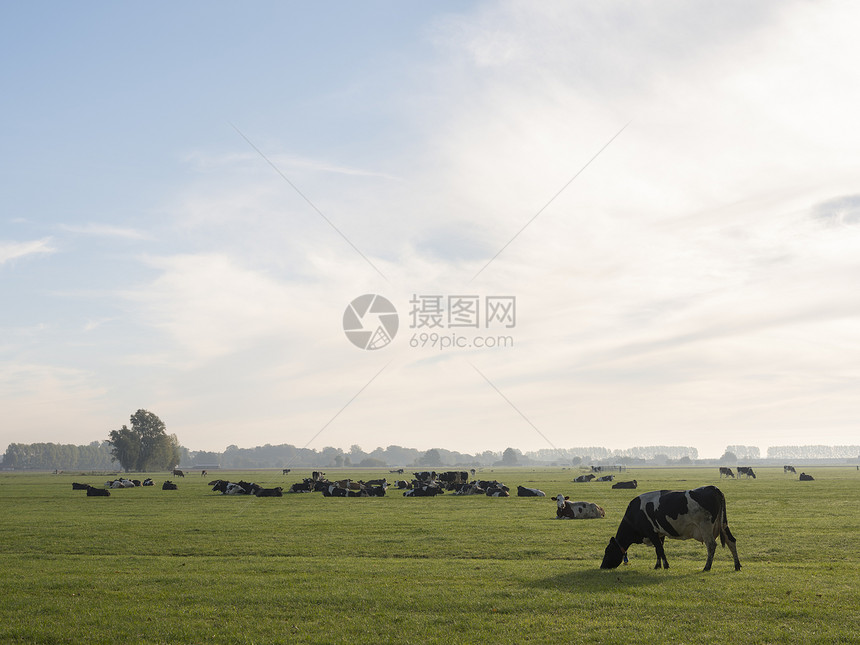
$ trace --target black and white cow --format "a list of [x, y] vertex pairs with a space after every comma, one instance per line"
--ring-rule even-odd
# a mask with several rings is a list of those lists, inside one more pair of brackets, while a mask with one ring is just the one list
[[556, 495], [557, 507], [557, 519], [599, 519], [605, 517], [605, 512], [603, 508], [593, 503], [580, 501], [574, 502], [569, 501], [568, 497], [561, 494]]
[[575, 478], [573, 481], [577, 483], [582, 483], [589, 482], [595, 478], [595, 474], [590, 474], [581, 475]]
[[735, 475], [730, 467], [719, 467], [719, 475], [722, 479], [723, 476], [727, 477], [735, 478]]
[[639, 486], [637, 480], [633, 480], [629, 481], [624, 481], [618, 482], [612, 485], [611, 489], [635, 489]]
[[789, 465], [784, 465], [784, 474], [792, 473], [793, 474], [797, 474], [795, 469], [793, 466]]
[[609, 474], [608, 475], [604, 475], [597, 478], [595, 481], [600, 482], [612, 482], [614, 479], [615, 475]]
[[147, 478], [143, 481], [142, 486], [152, 486], [154, 485], [154, 481], [150, 478]]
[[738, 478], [742, 475], [746, 476], [747, 478], [751, 477], [755, 480], [756, 476], [751, 467], [744, 467], [738, 466], [737, 468]]
[[531, 488], [518, 485], [517, 488], [517, 496], [522, 497], [544, 497], [547, 495], [542, 490], [535, 488]]
[[444, 491], [441, 487], [434, 483], [426, 483], [422, 484], [413, 485], [413, 488], [403, 493], [403, 496], [408, 497], [434, 496], [444, 494]]
[[725, 498], [721, 490], [713, 486], [706, 486], [697, 489], [681, 491], [662, 490], [643, 493], [630, 502], [614, 537], [610, 539], [600, 568], [605, 569], [618, 568], [631, 543], [641, 543], [655, 548], [657, 559], [655, 569], [669, 568], [663, 547], [664, 539], [694, 539], [705, 544], [707, 548], [707, 558], [704, 571], [710, 570], [716, 549], [716, 538], [719, 537], [723, 546], [728, 544], [734, 559], [735, 570], [740, 570], [741, 566], [737, 555], [736, 542], [727, 523]]

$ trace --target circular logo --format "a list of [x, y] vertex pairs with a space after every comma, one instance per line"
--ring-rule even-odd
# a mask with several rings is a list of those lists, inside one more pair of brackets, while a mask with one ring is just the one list
[[374, 350], [387, 346], [394, 338], [398, 330], [399, 320], [395, 307], [389, 300], [382, 296], [375, 294], [366, 294], [353, 299], [344, 311], [343, 320], [343, 329], [350, 342], [361, 349]]

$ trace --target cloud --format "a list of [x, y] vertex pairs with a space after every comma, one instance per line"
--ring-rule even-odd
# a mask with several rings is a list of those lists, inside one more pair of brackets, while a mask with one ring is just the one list
[[33, 255], [54, 254], [57, 250], [52, 244], [52, 239], [49, 237], [36, 240], [22, 242], [6, 241], [0, 241], [0, 266], [17, 259]]
[[154, 238], [148, 233], [137, 229], [118, 227], [105, 224], [90, 223], [82, 225], [62, 224], [60, 227], [62, 230], [77, 234], [133, 240], [149, 240]]

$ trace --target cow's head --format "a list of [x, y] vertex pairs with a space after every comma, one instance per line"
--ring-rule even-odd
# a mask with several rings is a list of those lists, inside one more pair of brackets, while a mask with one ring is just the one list
[[564, 508], [565, 504], [565, 498], [562, 494], [558, 494], [556, 498], [557, 502], [557, 505], [559, 509]]
[[606, 547], [604, 557], [600, 567], [602, 569], [613, 569], [618, 567], [622, 563], [624, 552], [615, 537], [612, 537], [609, 542], [608, 546]]

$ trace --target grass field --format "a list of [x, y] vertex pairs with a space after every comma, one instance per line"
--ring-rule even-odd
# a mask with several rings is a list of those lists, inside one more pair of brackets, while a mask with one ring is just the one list
[[[319, 493], [285, 495], [281, 498], [244, 498], [214, 494], [205, 483], [216, 477], [289, 487], [307, 472], [220, 472], [204, 479], [196, 474], [177, 480], [179, 491], [161, 491], [164, 474], [152, 474], [156, 487], [115, 490], [108, 499], [70, 490], [72, 480], [102, 485], [107, 476], [0, 473], [0, 643], [407, 643], [860, 643], [860, 559], [853, 547], [860, 528], [860, 473], [853, 468], [810, 468], [817, 481], [801, 482], [777, 469], [757, 469], [757, 480], [719, 480], [716, 468], [634, 469], [623, 476], [639, 480], [639, 490], [611, 490], [609, 483], [572, 484], [579, 471], [555, 469], [496, 469], [478, 476], [498, 479], [515, 490], [518, 483], [601, 505], [607, 512], [602, 520], [557, 521], [553, 499], [465, 497], [406, 498], [392, 488], [385, 498], [325, 498]], [[604, 550], [631, 498], [646, 490], [691, 488], [713, 483], [723, 490], [743, 569], [735, 573], [728, 549], [718, 549], [712, 571], [704, 574], [705, 547], [693, 541], [666, 541], [670, 570], [654, 570], [654, 549], [637, 544], [630, 549], [630, 565], [604, 572], [598, 568]], [[388, 472], [342, 470], [336, 476], [370, 479]]]

